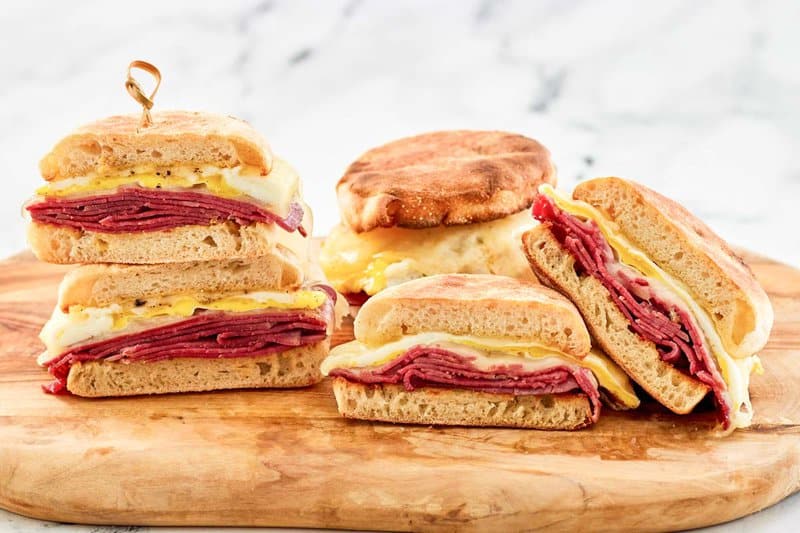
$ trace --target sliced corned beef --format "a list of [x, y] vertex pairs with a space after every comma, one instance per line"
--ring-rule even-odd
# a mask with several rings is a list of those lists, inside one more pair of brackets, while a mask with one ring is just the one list
[[260, 222], [265, 223], [275, 223], [288, 232], [298, 231], [305, 236], [305, 231], [301, 225], [304, 213], [300, 204], [296, 202], [291, 204], [289, 213], [284, 219], [252, 202], [221, 197], [199, 192], [180, 190], [155, 190], [136, 187], [123, 187], [113, 194], [71, 198], [47, 197], [43, 200], [31, 204], [26, 207], [34, 221], [41, 223], [103, 233], [123, 233], [159, 231], [187, 225], [208, 225], [229, 221], [244, 225]]
[[366, 292], [363, 291], [355, 293], [345, 293], [344, 296], [347, 300], [350, 305], [356, 306], [360, 306], [364, 304], [370, 297]]
[[453, 388], [500, 394], [527, 395], [578, 393], [586, 394], [592, 406], [592, 420], [596, 422], [600, 411], [600, 399], [597, 382], [589, 370], [580, 367], [563, 365], [532, 372], [525, 372], [521, 365], [497, 366], [487, 370], [477, 369], [473, 363], [474, 358], [462, 355], [440, 347], [419, 345], [412, 347], [401, 356], [379, 367], [370, 369], [334, 369], [328, 374], [332, 377], [342, 377], [352, 382], [366, 384], [401, 384], [409, 391], [424, 387]]

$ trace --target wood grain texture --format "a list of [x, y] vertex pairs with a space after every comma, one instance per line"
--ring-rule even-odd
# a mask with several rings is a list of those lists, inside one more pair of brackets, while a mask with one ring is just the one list
[[[252, 525], [431, 530], [525, 530], [683, 529], [723, 522], [767, 507], [799, 489], [800, 477], [800, 271], [753, 255], [746, 256], [772, 298], [777, 319], [769, 346], [761, 353], [766, 373], [753, 379], [752, 394], [756, 413], [754, 426], [722, 440], [709, 433], [714, 416], [707, 412], [679, 418], [650, 403], [637, 413], [616, 413], [606, 410], [595, 428], [576, 433], [502, 429], [436, 428], [350, 421], [339, 418], [328, 383], [297, 391], [246, 391], [120, 399], [92, 400], [44, 395], [39, 387], [48, 377], [33, 361], [41, 348], [36, 336], [55, 302], [57, 283], [66, 268], [38, 263], [25, 253], [0, 264], [0, 507], [40, 519], [101, 524], [186, 525]], [[337, 343], [350, 337], [349, 327], [337, 335]]]

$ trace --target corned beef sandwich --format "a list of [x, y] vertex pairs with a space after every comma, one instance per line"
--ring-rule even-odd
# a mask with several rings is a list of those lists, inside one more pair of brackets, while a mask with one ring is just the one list
[[258, 387], [296, 387], [310, 385], [323, 379], [318, 366], [327, 352], [335, 319], [336, 293], [328, 286], [302, 283], [303, 277], [270, 252], [257, 259], [178, 263], [163, 265], [84, 265], [70, 272], [61, 283], [58, 304], [40, 336], [47, 349], [38, 360], [55, 378], [44, 390], [54, 393], [68, 393], [89, 397], [118, 396]]
[[59, 263], [108, 263], [149, 264], [201, 260], [254, 258], [276, 248], [291, 261], [306, 261], [308, 250], [306, 235], [311, 229], [310, 214], [301, 200], [299, 177], [287, 163], [273, 156], [265, 140], [248, 123], [235, 118], [199, 112], [169, 111], [153, 113], [153, 125], [140, 127], [138, 115], [114, 116], [83, 126], [60, 141], [40, 163], [41, 174], [47, 182], [26, 206], [31, 221], [28, 234], [34, 253], [44, 261]]
[[713, 397], [722, 427], [728, 431], [750, 425], [753, 413], [748, 390], [751, 371], [761, 369], [756, 353], [767, 343], [774, 315], [769, 299], [745, 263], [710, 228], [678, 204], [641, 185], [617, 178], [601, 178], [580, 183], [569, 198], [544, 185], [532, 213], [542, 224], [523, 234], [523, 245], [531, 267], [543, 282], [567, 296], [579, 309], [598, 345], [655, 399], [677, 414], [689, 413], [707, 394]]
[[556, 172], [547, 149], [535, 139], [504, 131], [448, 130], [432, 132], [396, 140], [367, 151], [349, 166], [336, 187], [342, 219], [326, 239], [320, 254], [321, 265], [332, 286], [357, 305], [387, 287], [420, 277], [450, 273], [495, 274], [524, 279], [534, 279], [518, 244], [521, 234], [533, 224], [528, 212], [541, 183], [556, 183]]
[[340, 413], [345, 417], [403, 423], [517, 427], [572, 430], [588, 426], [599, 418], [602, 397], [618, 408], [636, 408], [638, 400], [625, 373], [602, 354], [591, 350], [589, 334], [576, 308], [560, 294], [532, 282], [492, 275], [446, 274], [418, 279], [391, 287], [370, 298], [360, 310], [354, 325], [355, 341], [335, 347], [322, 364], [323, 373], [333, 378], [333, 387]]

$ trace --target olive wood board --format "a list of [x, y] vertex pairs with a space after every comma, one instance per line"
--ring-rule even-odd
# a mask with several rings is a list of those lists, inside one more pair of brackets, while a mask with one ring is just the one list
[[[754, 425], [723, 439], [713, 434], [714, 413], [708, 412], [679, 417], [648, 401], [639, 412], [617, 413], [606, 408], [596, 426], [576, 433], [509, 429], [409, 426], [346, 420], [339, 416], [328, 382], [298, 390], [256, 390], [94, 400], [44, 394], [39, 386], [49, 378], [34, 362], [42, 348], [36, 336], [55, 303], [58, 282], [67, 268], [37, 262], [28, 252], [0, 263], [0, 507], [34, 518], [92, 524], [246, 526], [285, 526], [396, 530], [651, 530], [684, 529], [724, 522], [768, 507], [799, 489], [800, 471], [800, 270], [745, 252], [745, 257], [772, 298], [776, 317], [772, 337], [761, 354], [766, 374], [753, 378]], [[335, 344], [352, 338], [350, 321], [335, 335]]]

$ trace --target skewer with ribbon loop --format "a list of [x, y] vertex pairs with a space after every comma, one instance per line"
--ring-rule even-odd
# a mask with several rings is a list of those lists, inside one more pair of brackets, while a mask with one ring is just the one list
[[[140, 125], [143, 128], [149, 127], [152, 123], [152, 117], [150, 111], [154, 104], [153, 100], [159, 88], [161, 81], [161, 75], [159, 70], [152, 64], [141, 60], [136, 60], [129, 63], [125, 85], [127, 92], [142, 106], [143, 110]], [[147, 72], [155, 78], [156, 84], [149, 96], [146, 95], [137, 81], [133, 78], [132, 71], [135, 68]]]

